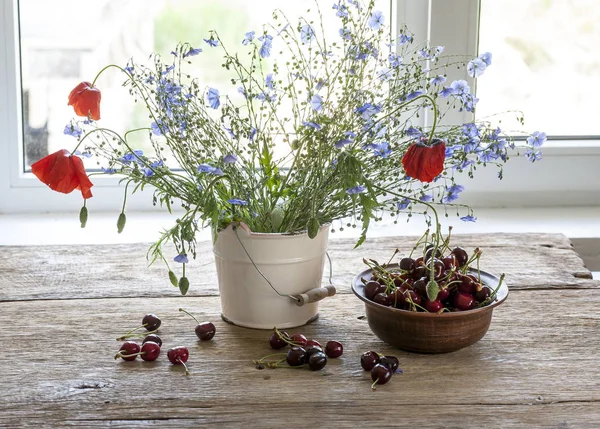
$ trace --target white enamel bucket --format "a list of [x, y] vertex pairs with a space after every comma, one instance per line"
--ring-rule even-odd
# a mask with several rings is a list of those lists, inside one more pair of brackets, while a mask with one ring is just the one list
[[223, 319], [238, 326], [261, 329], [288, 328], [304, 325], [318, 318], [318, 302], [309, 302], [302, 305], [290, 297], [298, 295], [321, 287], [322, 277], [328, 241], [329, 225], [323, 225], [315, 238], [310, 239], [306, 232], [297, 234], [261, 233], [252, 233], [244, 223], [230, 225], [225, 229], [218, 232], [213, 248], [217, 272]]

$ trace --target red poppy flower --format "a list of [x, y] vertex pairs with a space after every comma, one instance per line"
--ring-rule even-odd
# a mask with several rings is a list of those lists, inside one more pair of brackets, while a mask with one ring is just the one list
[[67, 194], [76, 189], [80, 189], [84, 199], [91, 198], [92, 194], [90, 189], [93, 185], [89, 179], [85, 171], [82, 160], [77, 156], [72, 156], [67, 150], [62, 149], [39, 160], [31, 166], [32, 171], [41, 181], [49, 186], [53, 190]]
[[90, 117], [94, 120], [100, 120], [100, 109], [101, 93], [99, 89], [92, 86], [92, 84], [88, 82], [80, 82], [70, 93], [68, 99], [68, 105], [73, 107], [77, 116]]
[[441, 140], [437, 139], [433, 139], [431, 145], [426, 145], [423, 141], [412, 144], [403, 157], [402, 162], [407, 175], [422, 182], [432, 182], [443, 170], [445, 155], [445, 143]]

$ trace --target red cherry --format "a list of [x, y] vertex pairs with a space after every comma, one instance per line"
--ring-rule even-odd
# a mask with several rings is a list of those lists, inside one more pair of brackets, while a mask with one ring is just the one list
[[271, 334], [269, 338], [269, 343], [271, 347], [276, 350], [286, 347], [288, 344], [287, 339], [289, 342], [289, 335], [287, 332], [274, 330]]
[[303, 334], [299, 333], [295, 333], [290, 337], [290, 341], [294, 343], [296, 345], [304, 348], [309, 340]]
[[202, 341], [207, 341], [212, 339], [216, 333], [216, 329], [215, 325], [211, 322], [204, 322], [198, 324], [195, 328], [195, 332], [198, 338]]
[[132, 341], [125, 341], [121, 346], [118, 353], [115, 355], [115, 359], [120, 357], [126, 361], [131, 361], [135, 360], [138, 355], [140, 351], [140, 346], [136, 342]]
[[321, 348], [322, 348], [322, 346], [320, 342], [316, 340], [312, 339], [308, 339], [306, 343], [305, 348], [307, 348], [311, 346], [317, 346]]
[[160, 353], [160, 347], [158, 344], [151, 341], [148, 341], [142, 345], [140, 353], [140, 357], [145, 361], [153, 361], [157, 359]]
[[449, 296], [450, 294], [450, 290], [447, 288], [441, 288], [438, 293], [437, 300], [442, 301], [446, 300]]
[[475, 300], [473, 295], [461, 292], [458, 292], [454, 297], [454, 306], [459, 310], [468, 310], [472, 309], [475, 305]]
[[324, 350], [326, 355], [331, 358], [336, 358], [342, 355], [343, 353], [343, 346], [340, 342], [331, 340], [327, 342]]
[[182, 346], [178, 346], [168, 350], [167, 355], [170, 362], [175, 365], [184, 365], [186, 375], [189, 375], [189, 373], [186, 363], [189, 357], [189, 351], [186, 347]]
[[423, 305], [426, 310], [431, 313], [437, 313], [441, 310], [443, 309], [443, 305], [441, 301], [438, 299], [431, 301], [427, 299], [426, 301], [425, 299], [424, 305]]

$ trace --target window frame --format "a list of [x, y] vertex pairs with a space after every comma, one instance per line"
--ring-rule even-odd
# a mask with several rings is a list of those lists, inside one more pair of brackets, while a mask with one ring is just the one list
[[[600, 161], [600, 139], [561, 139], [549, 141], [543, 151], [544, 159], [532, 165], [524, 159], [512, 160], [505, 168], [505, 178], [498, 182], [495, 169], [482, 169], [476, 172], [476, 180], [459, 178], [459, 182], [467, 189], [461, 196], [461, 203], [468, 204], [475, 208], [482, 207], [583, 206], [600, 205], [600, 171], [597, 167]], [[24, 173], [23, 163], [21, 87], [18, 23], [18, 0], [5, 0], [0, 3], [2, 22], [0, 33], [0, 58], [7, 66], [0, 69], [0, 100], [6, 100], [0, 106], [0, 213], [39, 213], [77, 210], [83, 203], [78, 191], [68, 195], [51, 192], [30, 173]], [[406, 23], [416, 36], [416, 40], [430, 40], [433, 45], [444, 45], [447, 52], [476, 55], [480, 0], [433, 0], [418, 2], [411, 0], [392, 0], [393, 24]], [[94, 198], [88, 200], [88, 208], [95, 211], [119, 211], [122, 203], [124, 188], [116, 177], [94, 177]], [[151, 191], [147, 191], [128, 196], [127, 209], [131, 211], [160, 210], [152, 205]], [[452, 120], [467, 122], [468, 112], [457, 113]], [[449, 79], [466, 79], [474, 86], [473, 80], [464, 75], [450, 75]], [[420, 120], [427, 121], [427, 114], [422, 114]]]

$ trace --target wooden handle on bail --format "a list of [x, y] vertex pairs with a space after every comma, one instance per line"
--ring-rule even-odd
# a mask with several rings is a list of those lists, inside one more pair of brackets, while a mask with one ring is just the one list
[[306, 304], [311, 303], [317, 302], [327, 297], [333, 296], [336, 294], [336, 290], [335, 286], [331, 285], [326, 286], [312, 289], [304, 293], [293, 296], [298, 299], [296, 303], [298, 306], [302, 306]]

